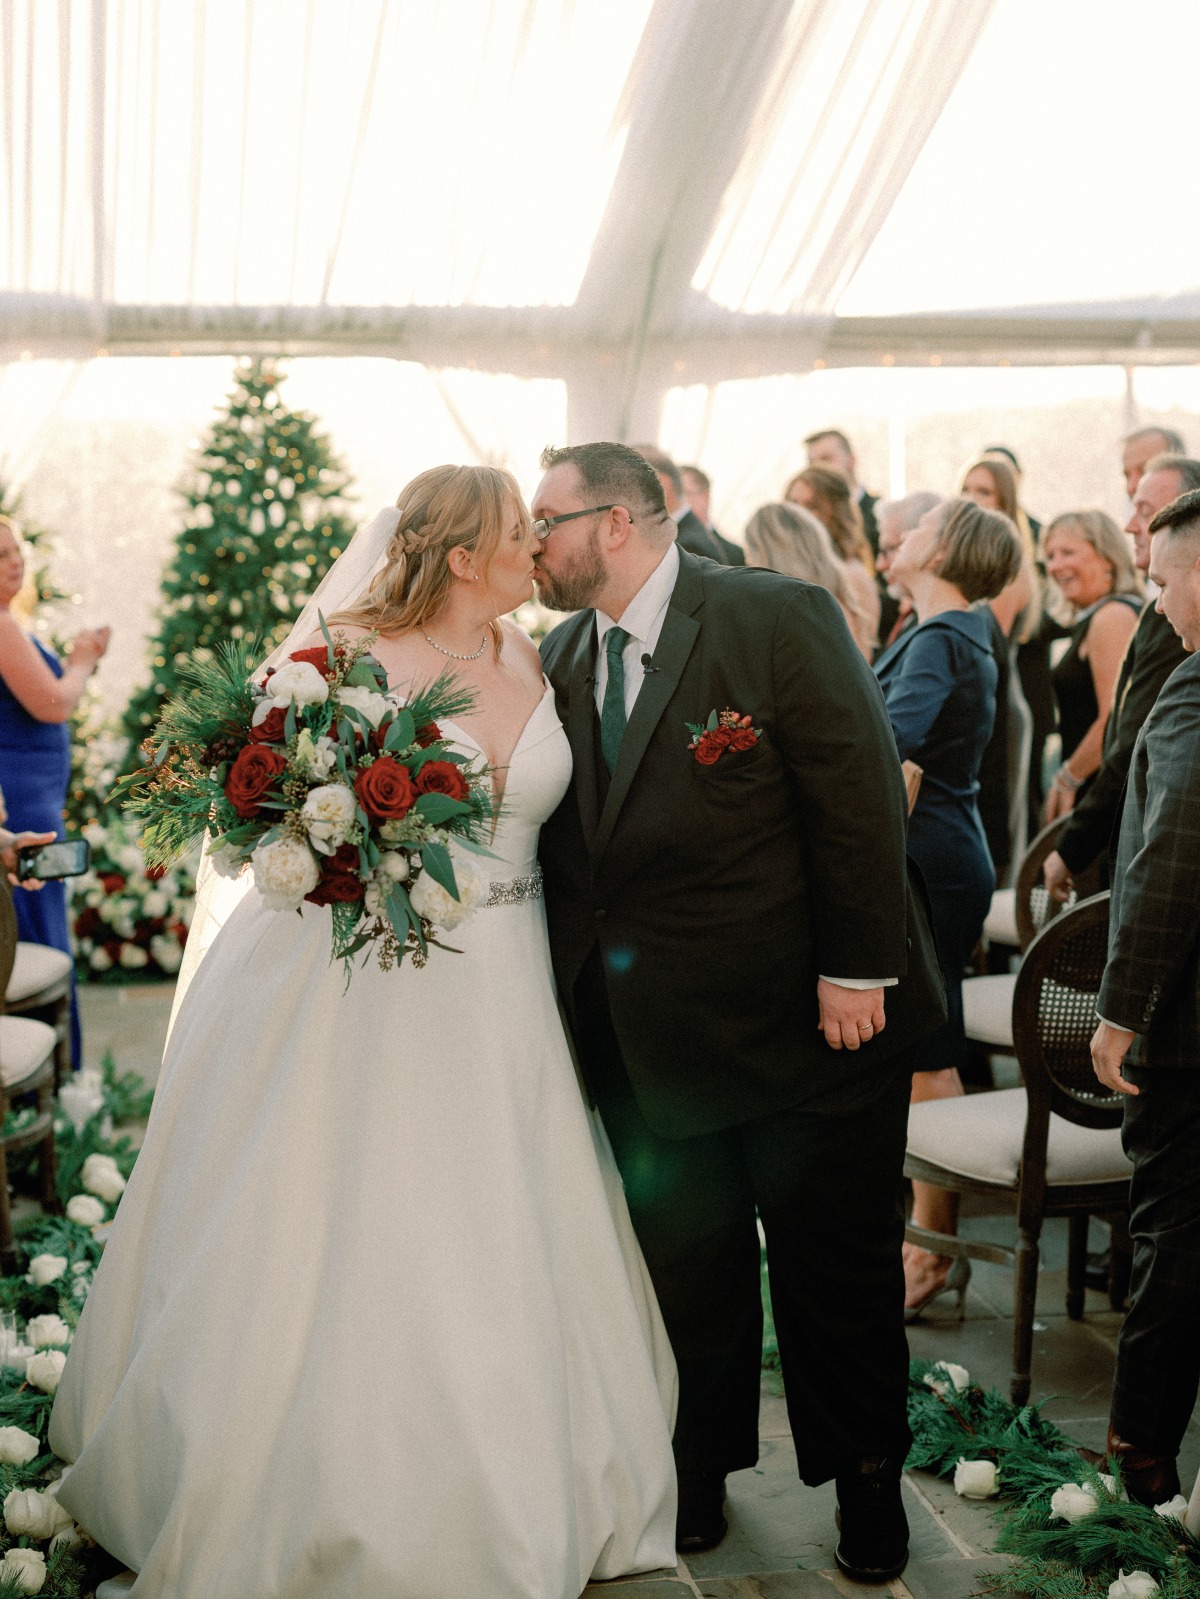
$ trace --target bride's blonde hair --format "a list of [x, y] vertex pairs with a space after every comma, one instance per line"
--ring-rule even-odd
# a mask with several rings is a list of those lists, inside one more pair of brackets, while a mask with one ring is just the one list
[[[533, 530], [517, 483], [509, 473], [496, 467], [446, 465], [421, 473], [402, 490], [395, 504], [400, 519], [385, 552], [385, 563], [359, 600], [336, 614], [330, 621], [357, 625], [391, 635], [423, 627], [437, 617], [448, 603], [454, 578], [448, 559], [451, 550], [460, 546], [472, 553], [481, 576], [515, 517], [529, 539]], [[498, 622], [491, 623], [497, 651], [502, 640]]]

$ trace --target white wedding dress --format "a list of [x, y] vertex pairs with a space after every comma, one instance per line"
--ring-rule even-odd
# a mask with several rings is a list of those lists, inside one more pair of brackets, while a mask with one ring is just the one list
[[[71, 1350], [52, 1414], [51, 1446], [73, 1464], [60, 1497], [85, 1530], [140, 1574], [131, 1593], [150, 1599], [576, 1599], [587, 1581], [674, 1564], [673, 1363], [604, 1132], [581, 1098], [557, 1011], [540, 899], [477, 910], [423, 969], [357, 967], [348, 987], [330, 957], [329, 913], [274, 913], [251, 891], [215, 941], [180, 1006], [147, 1135]], [[514, 751], [490, 875], [501, 882], [533, 873], [538, 829], [567, 789], [571, 755], [548, 687]]]

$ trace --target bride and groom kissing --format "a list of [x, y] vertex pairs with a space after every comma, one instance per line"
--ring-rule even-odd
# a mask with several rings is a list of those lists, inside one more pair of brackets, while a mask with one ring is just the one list
[[[945, 1015], [929, 924], [905, 861], [905, 788], [880, 693], [828, 593], [761, 569], [725, 568], [678, 549], [655, 471], [627, 446], [599, 443], [546, 451], [530, 520], [513, 479], [494, 468], [440, 467], [418, 476], [334, 564], [283, 650], [312, 643], [317, 606], [335, 629], [378, 633], [372, 650], [401, 694], [452, 665], [476, 703], [448, 732], [463, 752], [487, 760], [501, 803], [491, 845], [492, 900], [455, 930], [457, 953], [395, 974], [364, 967], [344, 992], [322, 907], [277, 915], [244, 886], [179, 1002], [148, 1131], [55, 1398], [50, 1442], [70, 1465], [58, 1498], [96, 1540], [140, 1574], [132, 1592], [175, 1599], [575, 1599], [588, 1581], [659, 1568], [721, 1539], [726, 1474], [756, 1463], [762, 1324], [758, 1220], [762, 1223], [791, 1429], [804, 1482], [837, 1481], [841, 1568], [862, 1581], [888, 1581], [908, 1555], [899, 1473], [907, 1450], [901, 1175], [913, 1048]], [[506, 617], [536, 586], [549, 606], [572, 613], [537, 649]]]

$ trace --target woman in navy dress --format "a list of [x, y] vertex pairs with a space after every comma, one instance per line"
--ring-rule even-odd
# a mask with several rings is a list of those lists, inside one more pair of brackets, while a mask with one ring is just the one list
[[[919, 623], [881, 655], [875, 666], [900, 755], [924, 770], [909, 824], [908, 851], [922, 871], [930, 895], [935, 942], [948, 996], [948, 1021], [920, 1046], [913, 1102], [963, 1093], [959, 1070], [966, 1053], [962, 1008], [962, 972], [980, 936], [996, 880], [977, 803], [981, 761], [993, 727], [998, 681], [988, 616], [975, 602], [992, 598], [1017, 576], [1023, 555], [1020, 536], [1009, 518], [959, 498], [934, 507], [904, 538], [892, 558], [890, 579], [910, 593]], [[905, 1245], [906, 1307], [913, 1314], [941, 1292], [966, 1288], [967, 1264], [942, 1256]], [[914, 1224], [951, 1234], [957, 1228], [957, 1196], [931, 1185], [914, 1182]]]
[[[24, 582], [24, 555], [15, 525], [0, 515], [0, 785], [12, 830], [60, 835], [70, 771], [70, 735], [66, 724], [108, 643], [109, 629], [84, 630], [74, 639], [65, 668], [54, 653], [22, 629], [10, 609]], [[49, 945], [70, 953], [65, 885], [60, 881], [47, 883], [40, 892], [13, 889], [21, 940]], [[78, 1067], [80, 1044], [77, 1011], [72, 997], [72, 1057]]]

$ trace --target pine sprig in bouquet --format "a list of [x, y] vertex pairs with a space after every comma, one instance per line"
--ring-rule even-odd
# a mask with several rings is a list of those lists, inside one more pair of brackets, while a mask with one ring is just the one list
[[353, 641], [328, 631], [322, 618], [323, 645], [295, 652], [260, 682], [253, 680], [250, 649], [234, 641], [185, 668], [183, 692], [168, 702], [154, 737], [144, 748], [149, 763], [118, 786], [131, 808], [146, 820], [143, 844], [151, 865], [167, 867], [208, 831], [207, 855], [217, 872], [233, 878], [250, 868], [259, 891], [273, 910], [299, 910], [304, 902], [331, 908], [334, 958], [349, 962], [371, 944], [384, 971], [407, 956], [422, 966], [438, 930], [449, 931], [488, 896], [483, 869], [463, 854], [483, 855], [492, 808], [488, 773], [449, 747], [438, 723], [468, 713], [474, 701], [447, 673], [401, 706], [388, 697], [386, 673], [369, 651], [375, 635]]

